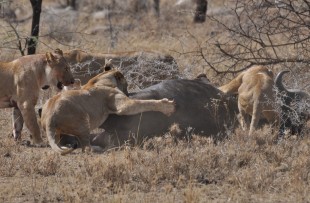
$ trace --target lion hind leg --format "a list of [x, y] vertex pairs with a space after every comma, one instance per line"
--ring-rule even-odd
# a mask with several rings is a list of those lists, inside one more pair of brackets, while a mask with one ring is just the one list
[[249, 129], [249, 126], [248, 117], [245, 111], [241, 110], [239, 110], [240, 112], [238, 115], [238, 121], [242, 129], [243, 130], [245, 131]]
[[264, 117], [269, 121], [267, 122], [273, 125], [278, 125], [279, 123], [279, 116], [275, 110], [265, 110], [262, 112]]
[[245, 108], [240, 102], [240, 97], [238, 100], [238, 108], [240, 113], [239, 113], [238, 117], [237, 117], [243, 131], [244, 129], [244, 131], [248, 130], [249, 126], [248, 116], [245, 110]]
[[91, 150], [90, 139], [90, 130], [88, 122], [82, 122], [84, 123], [80, 123], [79, 126], [74, 129], [69, 133], [73, 135], [74, 135], [78, 140], [82, 149], [82, 152], [89, 151]]
[[[263, 110], [263, 116], [267, 119], [268, 123], [272, 125], [273, 127], [277, 126], [281, 127], [279, 129], [279, 134], [283, 135], [284, 133], [284, 128], [280, 126], [283, 124], [282, 119], [280, 123], [280, 121], [279, 114], [274, 110]], [[272, 128], [272, 133], [274, 132], [274, 128]]]
[[90, 138], [90, 134], [88, 133], [83, 134], [85, 133], [81, 134], [83, 135], [77, 136], [79, 140], [82, 150], [83, 153], [91, 151]]
[[255, 101], [253, 105], [253, 112], [250, 126], [249, 135], [252, 135], [255, 129], [257, 128], [261, 113], [262, 113], [262, 107], [260, 103], [258, 102], [260, 101]]

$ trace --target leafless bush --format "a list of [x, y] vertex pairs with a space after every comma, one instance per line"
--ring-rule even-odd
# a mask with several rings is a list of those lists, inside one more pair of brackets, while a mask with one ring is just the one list
[[79, 32], [78, 27], [76, 27], [78, 20], [78, 12], [71, 9], [51, 8], [47, 9], [44, 9], [42, 13], [42, 18], [41, 22], [43, 30], [42, 31], [41, 36], [48, 36], [53, 39], [57, 41], [65, 43], [70, 42], [75, 39], [76, 39], [76, 36]]
[[[133, 90], [142, 89], [149, 86], [159, 83], [163, 80], [170, 79], [176, 79], [185, 77], [185, 75], [181, 73], [177, 64], [175, 60], [170, 56], [166, 57], [163, 53], [162, 57], [157, 57], [157, 55], [146, 53], [142, 51], [137, 56], [131, 57], [121, 56], [111, 60], [118, 65], [114, 66], [119, 69], [124, 75], [129, 85], [129, 90]], [[103, 65], [99, 63], [94, 59], [83, 62], [82, 63], [72, 64], [72, 70], [75, 75], [93, 75], [97, 74], [101, 71], [99, 68], [95, 69], [94, 66], [99, 67]]]
[[3, 1], [1, 2], [0, 3], [0, 18], [3, 18], [4, 19], [13, 21], [16, 20], [17, 17], [14, 11], [11, 7], [12, 1]]
[[[309, 14], [310, 5], [308, 1], [298, 0], [299, 1], [287, 0], [283, 0], [280, 4], [270, 0], [259, 0], [261, 1], [247, 0], [243, 1], [239, 0], [230, 1], [231, 11], [225, 15], [219, 16], [209, 16], [209, 18], [215, 22], [223, 32], [218, 37], [208, 39], [200, 48], [202, 56], [211, 69], [218, 73], [237, 72], [241, 71], [255, 64], [261, 65], [290, 64], [291, 68], [298, 64], [309, 64], [310, 49], [306, 48], [310, 46], [309, 33], [310, 12]], [[210, 49], [211, 46], [215, 49]]]
[[[131, 65], [127, 66], [120, 66], [121, 70], [124, 74], [129, 84], [129, 89], [133, 90], [136, 89], [142, 89], [151, 85], [157, 84], [163, 80], [172, 79], [178, 79], [186, 77], [180, 73], [178, 66], [174, 60], [172, 63], [166, 63], [160, 60], [149, 59], [142, 54]], [[135, 60], [134, 58], [130, 60]]]

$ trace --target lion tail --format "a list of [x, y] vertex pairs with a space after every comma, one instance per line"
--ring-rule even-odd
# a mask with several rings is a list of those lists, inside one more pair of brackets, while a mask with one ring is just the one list
[[63, 149], [57, 145], [57, 142], [59, 142], [59, 140], [56, 140], [57, 134], [58, 133], [55, 127], [51, 124], [47, 126], [46, 127], [46, 134], [50, 145], [53, 150], [61, 154], [62, 155], [64, 155], [72, 152], [75, 148]]
[[238, 94], [238, 90], [242, 83], [242, 80], [244, 73], [243, 71], [242, 73], [240, 73], [237, 77], [232, 80], [227, 84], [223, 85], [224, 86], [219, 87], [219, 91], [220, 89], [223, 93], [228, 94]]

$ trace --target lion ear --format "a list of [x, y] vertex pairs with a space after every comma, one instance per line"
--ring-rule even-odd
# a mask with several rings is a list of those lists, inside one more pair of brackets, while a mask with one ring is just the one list
[[112, 70], [113, 66], [112, 61], [112, 59], [105, 59], [104, 71], [107, 71]]
[[46, 54], [46, 58], [48, 63], [51, 63], [56, 61], [56, 57], [50, 52], [47, 52]]
[[76, 82], [77, 86], [81, 87], [81, 80], [79, 79], [75, 79], [75, 84]]
[[112, 60], [113, 59], [109, 59], [105, 58], [105, 64], [111, 64]]
[[63, 56], [63, 51], [61, 49], [57, 48], [56, 48], [54, 52], [55, 53], [60, 55]]

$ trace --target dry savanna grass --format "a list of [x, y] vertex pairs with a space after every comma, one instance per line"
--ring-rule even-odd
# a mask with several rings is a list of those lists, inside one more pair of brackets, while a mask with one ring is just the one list
[[[225, 202], [229, 201], [238, 202], [305, 202], [309, 201], [309, 171], [310, 139], [306, 136], [302, 138], [290, 137], [276, 145], [272, 143], [273, 134], [268, 126], [256, 132], [251, 138], [244, 131], [238, 130], [226, 140], [216, 144], [212, 139], [195, 135], [191, 142], [181, 140], [176, 143], [169, 134], [146, 141], [143, 145], [130, 147], [126, 146], [100, 154], [82, 154], [79, 150], [67, 156], [61, 156], [55, 153], [49, 148], [34, 148], [16, 144], [8, 135], [11, 129], [10, 125], [6, 123], [2, 125], [2, 138], [0, 144], [0, 177], [0, 198], [2, 202], [102, 202]], [[9, 116], [9, 112], [0, 112]]]
[[[219, 143], [210, 138], [194, 134], [192, 141], [180, 140], [176, 142], [170, 132], [147, 141], [137, 146], [125, 146], [102, 153], [83, 154], [80, 149], [66, 156], [60, 156], [47, 147], [38, 148], [16, 143], [11, 137], [12, 126], [11, 121], [11, 109], [0, 109], [0, 202], [7, 202], [294, 202], [309, 202], [310, 166], [310, 151], [309, 124], [304, 128], [303, 137], [288, 136], [278, 144], [272, 143], [276, 133], [274, 129], [267, 125], [258, 130], [250, 137], [239, 128], [227, 138]], [[140, 50], [144, 49], [161, 51], [172, 55], [176, 60], [182, 73], [191, 78], [202, 72], [206, 73], [213, 84], [222, 85], [224, 81], [210, 70], [197, 52], [198, 45], [205, 40], [220, 36], [221, 30], [214, 22], [208, 21], [202, 24], [192, 24], [193, 4], [186, 4], [178, 8], [174, 7], [174, 1], [162, 0], [160, 19], [155, 18], [152, 9], [134, 11], [131, 5], [133, 0], [121, 1], [86, 0], [80, 2], [78, 11], [66, 10], [62, 7], [65, 1], [44, 0], [43, 4], [40, 37], [38, 52], [44, 52], [58, 47], [64, 50], [75, 48], [80, 48], [89, 51], [106, 52]], [[15, 12], [17, 20], [23, 20], [13, 25], [22, 38], [28, 35], [32, 19], [27, 19], [31, 14], [30, 1], [24, 0], [11, 2], [10, 8]], [[9, 49], [16, 46], [14, 33], [9, 25], [1, 20], [1, 41], [0, 60], [12, 60], [20, 55], [19, 50]], [[209, 11], [217, 16], [226, 2], [222, 1], [209, 1]], [[25, 128], [22, 135], [24, 140], [29, 140], [29, 133]], [[110, 14], [104, 13], [114, 1], [116, 2]]]

